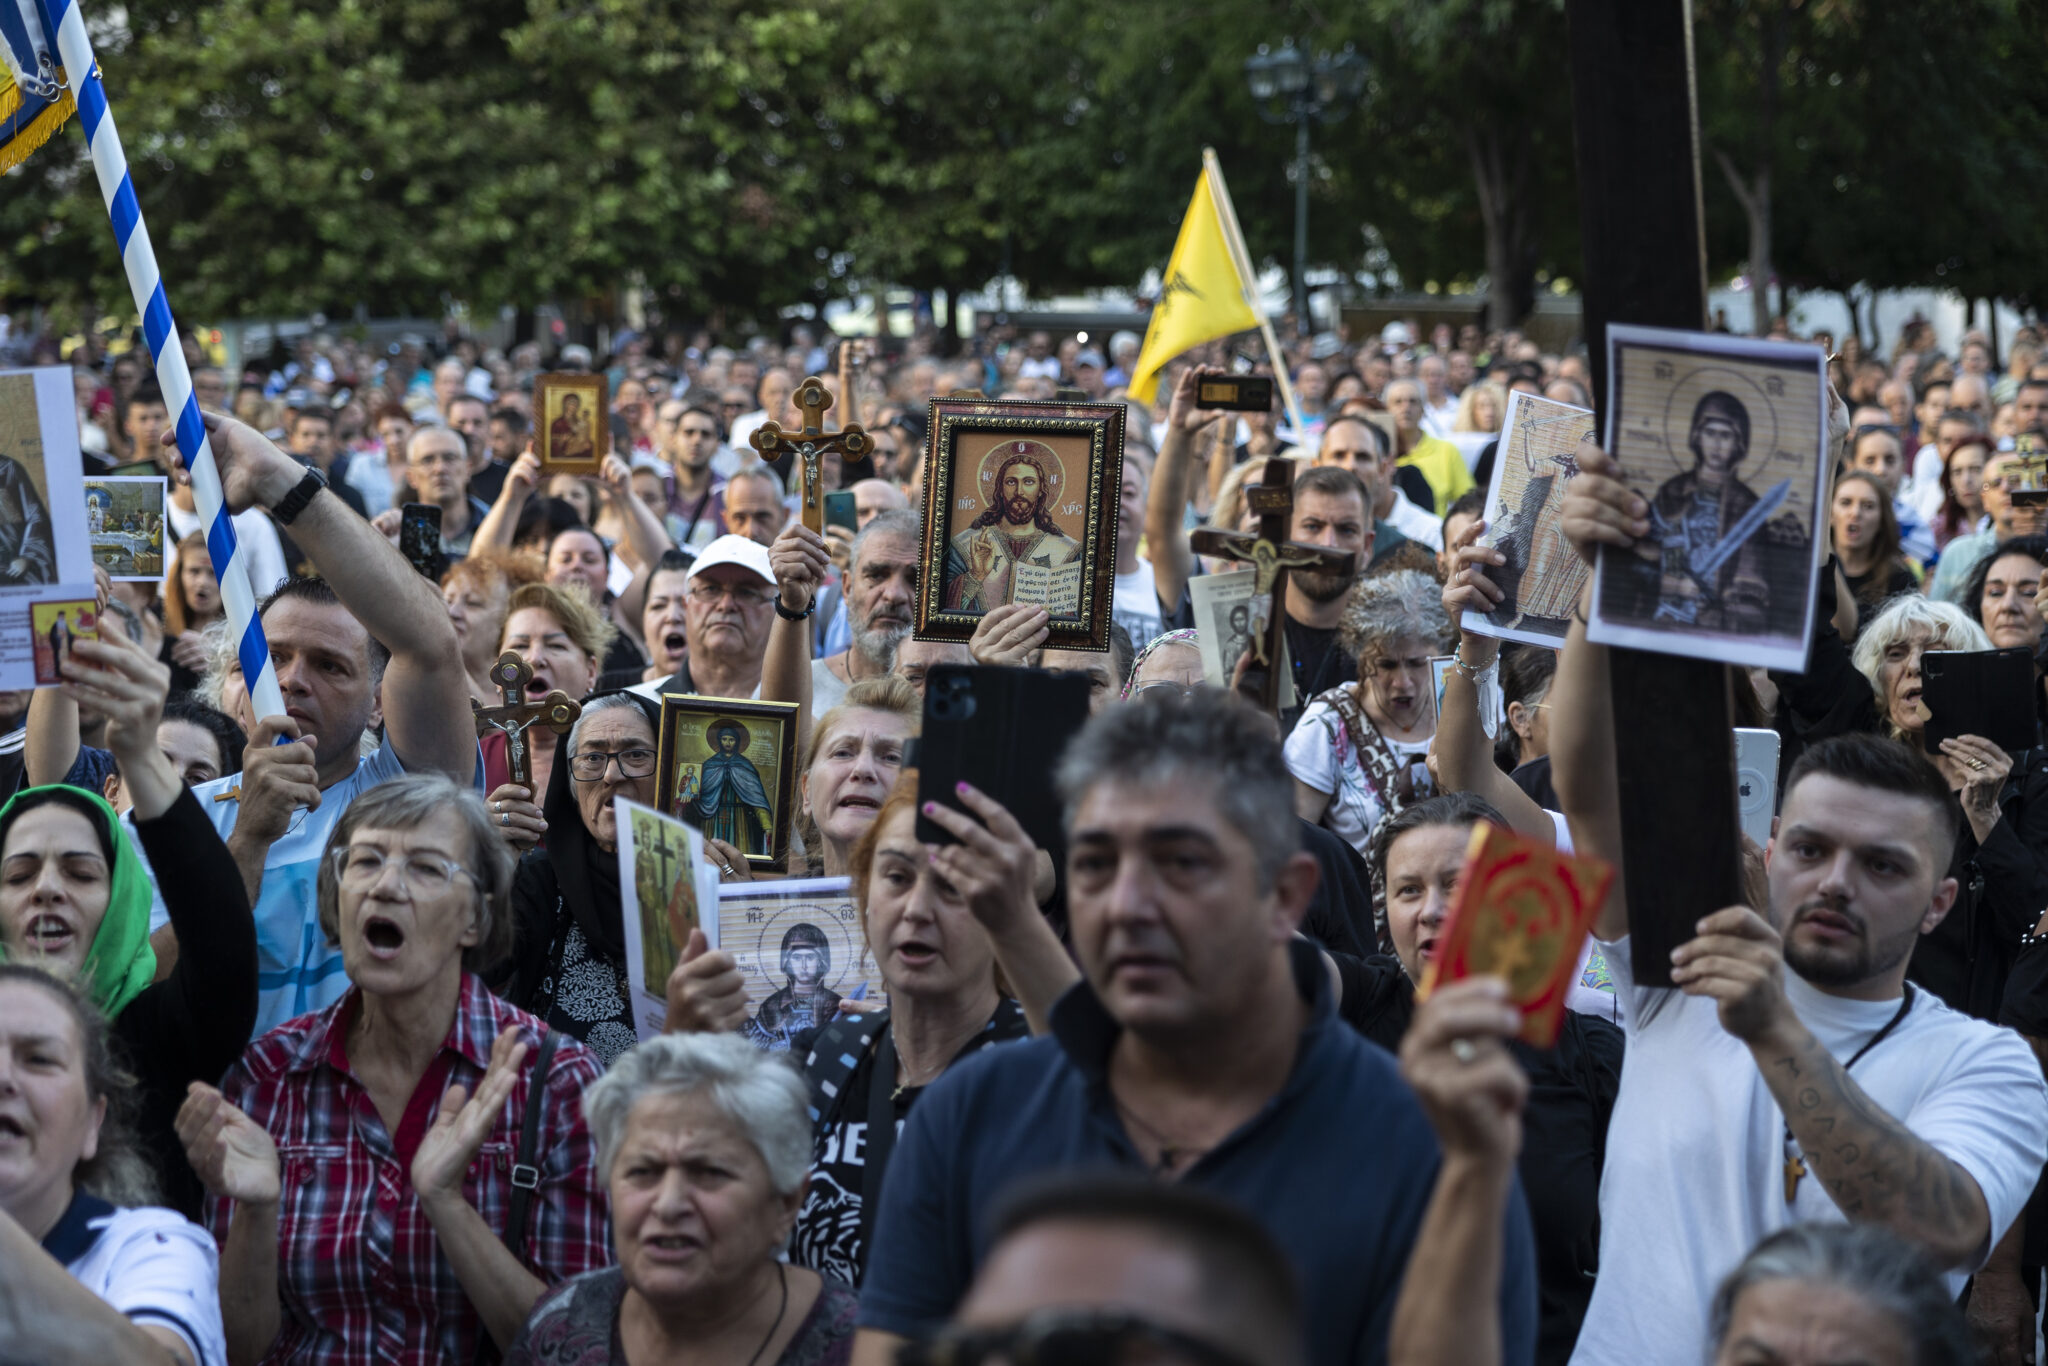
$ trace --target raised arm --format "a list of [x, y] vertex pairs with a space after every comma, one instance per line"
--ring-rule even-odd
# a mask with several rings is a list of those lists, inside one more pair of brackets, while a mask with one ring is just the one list
[[1688, 995], [1714, 998], [1724, 1030], [1747, 1045], [1814, 1176], [1819, 1179], [1838, 1208], [1852, 1221], [1880, 1224], [1928, 1250], [1942, 1267], [1973, 1270], [1989, 1250], [1994, 1231], [1986, 1198], [1970, 1173], [1877, 1104], [1795, 1013], [1783, 991], [1783, 944], [1777, 931], [1748, 907], [1729, 907], [1702, 920], [1698, 936], [1674, 951], [1673, 981]]
[[278, 1205], [281, 1189], [280, 1164], [273, 1140], [265, 1130], [211, 1086], [193, 1083], [176, 1119], [176, 1130], [192, 1166], [209, 1193], [209, 1215], [216, 1237], [221, 1237], [220, 1220], [212, 1211], [217, 1206], [226, 1210], [227, 1228], [222, 1242], [219, 1269], [220, 1305], [231, 1366], [253, 1366], [266, 1355], [281, 1329], [282, 1309], [278, 1294]]
[[1521, 1023], [1498, 978], [1474, 978], [1442, 988], [1420, 1005], [1399, 1051], [1402, 1071], [1436, 1130], [1444, 1155], [1405, 1273], [1390, 1332], [1388, 1360], [1407, 1366], [1497, 1366], [1505, 1358], [1499, 1298], [1505, 1258], [1505, 1218], [1514, 1181], [1529, 1081], [1504, 1045]]
[[[816, 719], [812, 714], [810, 617], [792, 620], [777, 612], [772, 622], [762, 666], [761, 699], [800, 703], [798, 749], [806, 748], [811, 726]], [[821, 594], [830, 557], [824, 538], [793, 519], [778, 535], [769, 552], [770, 566], [776, 576], [778, 601], [790, 612], [805, 613]]]
[[[433, 585], [417, 574], [385, 537], [333, 495], [323, 491], [309, 502], [290, 525], [291, 534], [346, 609], [391, 653], [380, 694], [389, 740], [410, 768], [440, 770], [458, 782], [469, 782], [476, 771], [476, 750], [469, 704], [469, 684], [448, 612]], [[306, 470], [253, 429], [233, 419], [211, 414], [205, 416], [229, 509], [277, 506], [305, 476]]]
[[[1593, 586], [1589, 579], [1569, 630], [1550, 692], [1552, 779], [1566, 813], [1576, 852], [1606, 859], [1619, 868], [1622, 857], [1614, 727], [1607, 648], [1586, 640], [1585, 616]], [[1569, 483], [1562, 510], [1562, 531], [1589, 565], [1594, 564], [1600, 544], [1626, 549], [1648, 531], [1647, 504], [1621, 481], [1617, 464], [1604, 452], [1587, 448], [1580, 454], [1580, 474]], [[1597, 937], [1611, 942], [1627, 935], [1627, 911], [1622, 878], [1616, 878], [1594, 928]]]
[[518, 457], [509, 470], [496, 501], [473, 533], [471, 543], [473, 550], [488, 547], [505, 550], [512, 547], [517, 524], [527, 502], [538, 485], [540, 474], [539, 461], [530, 448]]
[[1169, 405], [1167, 428], [1154, 467], [1145, 520], [1146, 543], [1154, 571], [1158, 597], [1162, 603], [1179, 604], [1193, 568], [1185, 520], [1191, 466], [1200, 459], [1196, 446], [1200, 433], [1215, 422], [1221, 413], [1195, 407], [1200, 377], [1221, 371], [1200, 371], [1191, 367], [1183, 370]]
[[[1442, 790], [1472, 792], [1496, 806], [1517, 832], [1549, 841], [1555, 840], [1555, 826], [1547, 812], [1493, 763], [1491, 739], [1485, 733], [1480, 712], [1481, 696], [1474, 674], [1482, 676], [1497, 664], [1499, 641], [1461, 629], [1456, 658], [1459, 665], [1446, 675], [1433, 752], [1436, 775]], [[1468, 610], [1487, 612], [1503, 595], [1484, 570], [1486, 566], [1504, 563], [1505, 557], [1494, 548], [1476, 544], [1486, 525], [1477, 521], [1461, 533], [1453, 548], [1457, 567], [1443, 593], [1443, 604], [1454, 623]]]

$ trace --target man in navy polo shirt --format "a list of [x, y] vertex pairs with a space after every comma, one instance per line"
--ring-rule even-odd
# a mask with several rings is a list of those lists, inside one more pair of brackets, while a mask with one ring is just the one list
[[[993, 1050], [947, 1071], [911, 1112], [887, 1175], [863, 1290], [856, 1366], [883, 1366], [899, 1339], [931, 1332], [951, 1315], [989, 1249], [992, 1211], [1016, 1182], [1054, 1170], [1135, 1169], [1223, 1196], [1256, 1216], [1288, 1254], [1301, 1281], [1311, 1366], [1384, 1362], [1395, 1299], [1440, 1159], [1429, 1123], [1390, 1057], [1336, 1019], [1328, 977], [1294, 931], [1318, 878], [1314, 860], [1300, 851], [1287, 773], [1271, 722], [1221, 691], [1199, 691], [1177, 705], [1115, 707], [1096, 717], [1068, 748], [1059, 773], [1069, 829], [1069, 903], [1074, 946], [1085, 976], [1053, 1009], [1052, 1036]], [[1500, 1298], [1506, 1363], [1530, 1361], [1537, 1327], [1534, 1254], [1520, 1192], [1510, 1201]]]

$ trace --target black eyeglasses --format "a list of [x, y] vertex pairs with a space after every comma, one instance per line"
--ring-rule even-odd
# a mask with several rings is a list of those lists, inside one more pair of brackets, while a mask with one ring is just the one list
[[571, 759], [571, 774], [577, 781], [596, 782], [603, 778], [610, 764], [616, 760], [623, 775], [629, 778], [645, 777], [653, 773], [657, 760], [656, 751], [643, 747], [635, 747], [616, 752], [593, 750], [578, 753]]
[[1013, 1366], [1123, 1366], [1139, 1347], [1160, 1350], [1198, 1366], [1252, 1366], [1248, 1359], [1183, 1331], [1118, 1309], [1050, 1309], [1036, 1313], [1005, 1329], [946, 1330], [926, 1340], [908, 1342], [897, 1350], [897, 1366], [979, 1366], [995, 1357]]

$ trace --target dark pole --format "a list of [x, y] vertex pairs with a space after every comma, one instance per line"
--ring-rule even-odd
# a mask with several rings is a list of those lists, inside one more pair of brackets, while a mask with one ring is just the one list
[[1294, 244], [1294, 300], [1298, 332], [1303, 336], [1312, 332], [1307, 300], [1306, 274], [1310, 160], [1310, 111], [1304, 100], [1296, 103], [1294, 112], [1297, 122], [1296, 155], [1296, 202]]
[[[1567, 0], [1584, 254], [1583, 320], [1598, 404], [1606, 417], [1606, 331], [1611, 321], [1700, 329], [1706, 322], [1706, 289], [1690, 2], [1686, 0]], [[1639, 651], [1613, 649], [1611, 671], [1626, 890], [1636, 979], [1642, 985], [1669, 986], [1669, 950], [1688, 939], [1698, 918], [1742, 899], [1739, 822], [1734, 780], [1731, 695], [1727, 667]]]

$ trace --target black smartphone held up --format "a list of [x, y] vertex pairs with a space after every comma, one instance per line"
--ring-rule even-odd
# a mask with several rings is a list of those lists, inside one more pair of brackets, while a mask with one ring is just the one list
[[922, 733], [918, 743], [919, 802], [915, 837], [924, 842], [949, 845], [955, 837], [921, 813], [928, 801], [967, 811], [955, 789], [964, 780], [1002, 804], [1040, 847], [1056, 854], [1063, 849], [1059, 803], [1053, 787], [1053, 771], [1068, 741], [1088, 720], [1090, 687], [1085, 676], [1041, 670], [967, 665], [936, 665], [927, 674]]
[[415, 570], [431, 580], [438, 582], [443, 566], [441, 530], [442, 509], [434, 504], [407, 503], [402, 506], [400, 533], [400, 551]]
[[2023, 648], [1971, 652], [1931, 651], [1921, 655], [1922, 702], [1931, 715], [1923, 733], [1923, 744], [1932, 753], [1942, 740], [1974, 734], [2014, 755], [2037, 744], [2034, 699], [2035, 678], [2031, 651]]
[[1204, 375], [1198, 380], [1196, 408], [1265, 412], [1272, 408], [1273, 382], [1270, 377]]
[[857, 532], [858, 526], [855, 495], [850, 491], [834, 491], [823, 494], [823, 521], [826, 526], [839, 526], [850, 532]]

